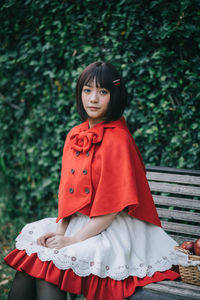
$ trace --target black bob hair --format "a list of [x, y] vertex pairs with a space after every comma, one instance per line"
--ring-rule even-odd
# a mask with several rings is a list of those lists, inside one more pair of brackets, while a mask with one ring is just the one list
[[[83, 86], [88, 84], [94, 80], [96, 81], [96, 86], [109, 90], [110, 94], [110, 100], [105, 118], [104, 117], [104, 122], [108, 122], [112, 121], [117, 120], [121, 117], [127, 104], [127, 91], [120, 75], [113, 65], [108, 62], [103, 62], [95, 62], [86, 67], [80, 75], [77, 82], [76, 89], [76, 103], [78, 112], [82, 120], [84, 121], [88, 119], [88, 116], [83, 106], [81, 97]], [[115, 86], [114, 81], [120, 79], [120, 84], [116, 85]]]

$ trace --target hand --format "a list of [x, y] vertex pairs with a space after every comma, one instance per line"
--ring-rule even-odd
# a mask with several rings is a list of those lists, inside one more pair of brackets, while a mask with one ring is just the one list
[[41, 245], [42, 246], [46, 247], [46, 241], [50, 238], [56, 235], [56, 233], [50, 232], [48, 233], [47, 233], [43, 235], [39, 238], [37, 240], [37, 244]]
[[60, 249], [64, 247], [68, 246], [74, 243], [75, 241], [70, 237], [66, 237], [62, 235], [54, 235], [50, 237], [46, 240], [46, 247], [51, 248]]

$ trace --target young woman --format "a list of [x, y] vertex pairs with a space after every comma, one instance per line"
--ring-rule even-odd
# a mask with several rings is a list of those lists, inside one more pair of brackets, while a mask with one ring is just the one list
[[76, 95], [77, 108], [83, 123], [75, 127], [68, 133], [63, 152], [61, 177], [59, 189], [58, 217], [45, 219], [28, 224], [23, 228], [16, 240], [16, 249], [5, 258], [6, 263], [18, 271], [12, 286], [8, 299], [49, 299], [65, 299], [67, 292], [78, 294], [84, 294], [87, 300], [121, 300], [133, 294], [137, 286], [143, 286], [149, 283], [169, 279], [176, 279], [180, 275], [170, 269], [177, 263], [174, 248], [177, 243], [165, 233], [161, 226], [148, 184], [145, 175], [145, 170], [140, 153], [127, 127], [123, 114], [127, 101], [127, 93], [121, 77], [112, 64], [105, 62], [96, 62], [89, 65], [81, 74], [77, 82]]

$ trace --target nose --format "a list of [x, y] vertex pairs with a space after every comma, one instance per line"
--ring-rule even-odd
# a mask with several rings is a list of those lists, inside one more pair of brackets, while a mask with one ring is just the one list
[[94, 103], [97, 102], [98, 102], [98, 94], [96, 90], [93, 90], [91, 94], [90, 95], [90, 102]]

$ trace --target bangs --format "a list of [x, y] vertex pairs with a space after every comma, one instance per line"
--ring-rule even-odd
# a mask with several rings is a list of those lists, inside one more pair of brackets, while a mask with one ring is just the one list
[[100, 88], [104, 88], [110, 91], [111, 89], [112, 83], [114, 79], [112, 78], [111, 73], [110, 75], [108, 71], [106, 65], [103, 65], [103, 66], [95, 68], [86, 74], [85, 79], [83, 83], [83, 85], [89, 85], [93, 83], [95, 79], [95, 81], [96, 87]]

